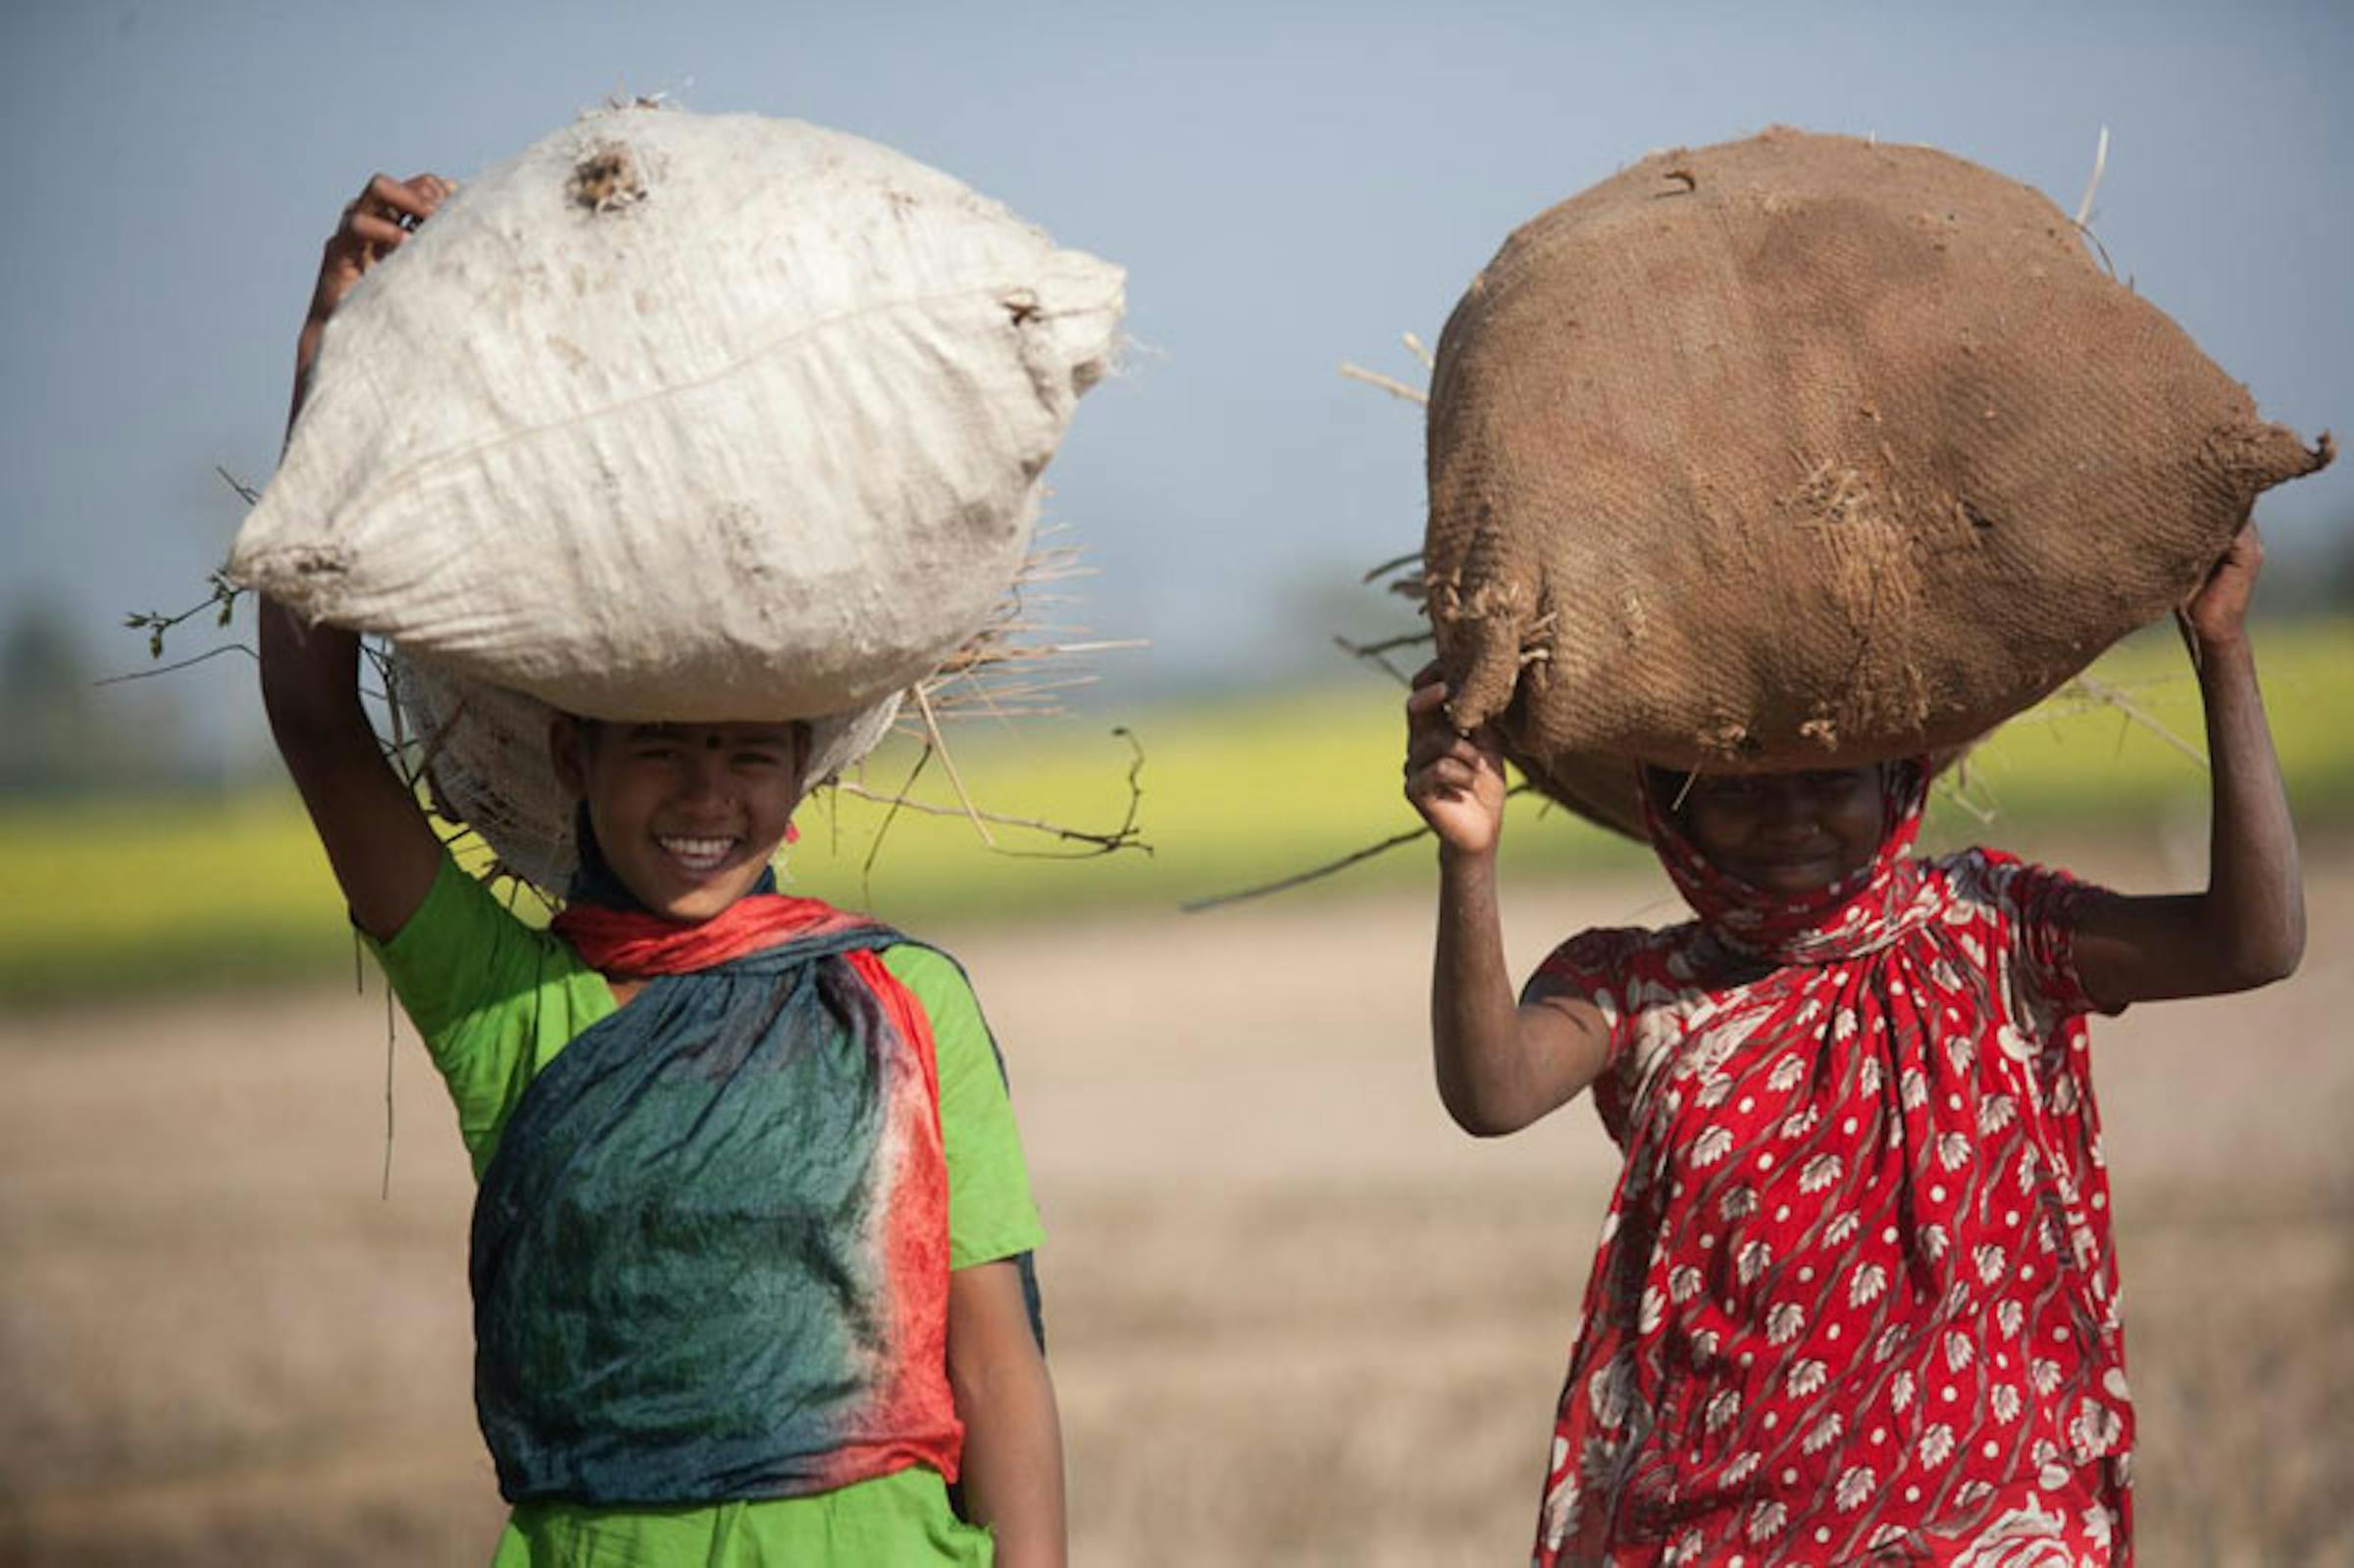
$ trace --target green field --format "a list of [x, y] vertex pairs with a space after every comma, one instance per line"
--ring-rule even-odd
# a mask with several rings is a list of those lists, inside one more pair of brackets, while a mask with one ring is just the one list
[[[835, 793], [811, 802], [791, 863], [792, 888], [855, 905], [915, 930], [961, 919], [1022, 920], [1115, 908], [1165, 910], [1329, 861], [1416, 825], [1398, 793], [1401, 726], [1396, 688], [1368, 676], [1317, 690], [1140, 709], [1124, 719], [1143, 754], [1137, 823], [1151, 849], [1072, 861], [1040, 835], [999, 829], [997, 850], [980, 844], [969, 821], [902, 813]], [[290, 790], [226, 803], [140, 799], [0, 807], [0, 1000], [60, 1002], [201, 984], [223, 985], [333, 973], [355, 962], [337, 897]], [[2114, 705], [2062, 700], [2015, 721], [1973, 755], [1959, 795], [1937, 807], [1931, 841], [2022, 840], [2040, 849], [2078, 837], [2138, 838], [2199, 823], [2207, 792], [2200, 765]], [[1099, 718], [960, 726], [950, 736], [966, 789], [983, 810], [1100, 832], [1116, 830], [1129, 810], [1130, 742]], [[2354, 619], [2267, 625], [2258, 635], [2269, 705], [2300, 821], [2309, 833], [2342, 833], [2354, 823]], [[2196, 748], [2198, 697], [2178, 642], [2167, 632], [2133, 639], [2094, 667], [2099, 681]], [[1506, 855], [1524, 876], [1640, 861], [1642, 850], [1526, 799], [1515, 803]], [[1413, 844], [1282, 897], [1317, 900], [1428, 877], [1428, 848]], [[916, 754], [896, 741], [867, 765], [868, 787], [895, 790]], [[918, 784], [918, 798], [947, 808], [956, 800], [936, 763]]]

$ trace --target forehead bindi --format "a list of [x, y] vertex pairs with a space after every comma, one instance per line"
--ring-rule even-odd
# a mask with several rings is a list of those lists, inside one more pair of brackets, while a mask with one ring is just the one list
[[699, 748], [707, 750], [755, 749], [793, 750], [794, 736], [791, 725], [699, 726], [675, 724], [641, 724], [631, 727], [630, 740], [637, 742]]

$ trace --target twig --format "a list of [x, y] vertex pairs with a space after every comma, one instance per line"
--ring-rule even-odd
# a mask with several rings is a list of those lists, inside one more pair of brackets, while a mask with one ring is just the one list
[[1094, 575], [1074, 545], [1035, 546], [1025, 558], [1008, 592], [990, 622], [913, 690], [899, 732], [929, 742], [939, 742], [939, 720], [984, 715], [1000, 720], [1062, 712], [1052, 694], [1096, 680], [1084, 667], [1064, 670], [1066, 658], [1142, 647], [1142, 639], [1088, 638], [1084, 628], [1053, 624], [1034, 618], [1038, 607], [1072, 602], [1070, 596], [1039, 592], [1040, 585]]
[[1376, 666], [1400, 684], [1410, 686], [1411, 677], [1380, 652], [1367, 650], [1352, 643], [1345, 637], [1335, 633], [1333, 640], [1336, 645], [1352, 656]]
[[[1419, 828], [1390, 836], [1338, 859], [1276, 881], [1232, 892], [1190, 901], [1180, 905], [1181, 912], [1189, 914], [1202, 912], [1266, 896], [1316, 881], [1431, 835], [1434, 831], [1426, 824]], [[1529, 792], [1534, 786], [1524, 782], [1508, 789], [1507, 798]]]
[[2117, 278], [2117, 269], [2105, 246], [2089, 225], [2095, 193], [2104, 174], [2109, 141], [2108, 126], [2102, 126], [2098, 136], [2094, 165], [2078, 208], [2072, 222], [2078, 231], [2094, 247], [2111, 278]]
[[2128, 720], [2139, 724], [2204, 770], [2211, 768], [2208, 758], [2162, 722], [2132, 701], [2119, 688], [2088, 674], [2079, 674], [2070, 684], [2080, 688], [2097, 702], [2114, 707]]
[[1357, 644], [1336, 633], [1332, 639], [1337, 646], [1354, 657], [1375, 665], [1403, 685], [1411, 686], [1411, 676], [1394, 663], [1386, 656], [1390, 647], [1429, 640], [1430, 632], [1416, 636], [1398, 638], [1379, 644]]
[[1428, 629], [1419, 632], [1403, 633], [1370, 643], [1360, 644], [1350, 644], [1344, 639], [1335, 638], [1353, 651], [1364, 655], [1376, 655], [1389, 652], [1401, 647], [1419, 645], [1433, 640], [1436, 633]]
[[460, 723], [465, 720], [472, 698], [463, 698], [453, 707], [434, 733], [424, 738], [419, 748], [415, 769], [415, 779], [430, 781], [432, 768]]
[[100, 679], [93, 683], [94, 686], [105, 686], [171, 674], [202, 663], [225, 653], [241, 652], [258, 661], [258, 655], [253, 648], [241, 641], [216, 647], [202, 654], [148, 670], [136, 671]]
[[229, 472], [225, 466], [216, 465], [215, 473], [248, 505], [258, 504], [260, 497], [259, 490], [236, 478]]
[[1970, 799], [1962, 784], [1957, 783], [1941, 791], [1946, 800], [1971, 817], [1982, 827], [1991, 827], [1997, 820], [1997, 812], [1990, 807], [1982, 806]]
[[[2114, 279], [2118, 272], [2103, 242], [2089, 228], [2080, 230], [2083, 235], [2093, 246], [2100, 257], [2105, 269]], [[2133, 289], [2132, 279], [2126, 279], [2126, 285], [2129, 292]]]
[[1427, 407], [1428, 394], [1395, 379], [1366, 369], [1350, 362], [1345, 362], [1338, 368], [1343, 376], [1372, 385], [1404, 400]]
[[1039, 858], [1088, 858], [1135, 847], [1151, 855], [1152, 847], [1139, 837], [1136, 823], [1141, 795], [1140, 776], [1144, 758], [1142, 746], [1124, 726], [1111, 732], [1129, 740], [1135, 752], [1128, 778], [1130, 799], [1127, 813], [1120, 827], [1107, 833], [1071, 828], [1040, 819], [1024, 818], [978, 810], [967, 802], [961, 809], [915, 800], [903, 791], [896, 795], [870, 789], [851, 781], [837, 781], [834, 789], [850, 797], [938, 817], [975, 817], [999, 826], [1022, 829], [1093, 847], [1079, 855], [1055, 855], [1006, 848], [990, 841], [988, 846], [995, 852], [1014, 857]]
[[[1376, 666], [1402, 685], [1411, 685], [1411, 676], [1386, 656], [1392, 651], [1432, 641], [1436, 633], [1426, 630], [1363, 643], [1335, 633], [1333, 643], [1354, 658]], [[1421, 565], [1425, 553], [1417, 548], [1384, 560], [1363, 573], [1360, 582], [1369, 585], [1398, 574], [1400, 579], [1387, 584], [1390, 591], [1419, 601], [1424, 597], [1424, 582], [1421, 573], [1407, 570]], [[1428, 394], [1396, 379], [1346, 361], [1339, 367], [1342, 375], [1426, 407]], [[1426, 371], [1435, 369], [1435, 360], [1418, 335], [1408, 330], [1401, 335], [1406, 348], [1419, 360]]]
[[[148, 631], [150, 658], [159, 659], [163, 656], [165, 633], [197, 615], [209, 610], [217, 612], [217, 625], [226, 628], [231, 624], [236, 600], [248, 590], [230, 582], [225, 566], [207, 574], [212, 590], [204, 601], [173, 616], [154, 611], [131, 613], [125, 618], [126, 628]], [[230, 474], [224, 466], [216, 465], [215, 472], [248, 506], [259, 502], [259, 491]]]
[[167, 615], [157, 611], [137, 612], [127, 615], [124, 624], [128, 629], [148, 631], [150, 658], [161, 659], [164, 649], [165, 633], [184, 622], [208, 611], [216, 611], [216, 626], [227, 627], [232, 622], [235, 601], [246, 591], [228, 581], [224, 569], [216, 569], [208, 575], [212, 587], [206, 599], [177, 614]]
[[1141, 742], [1129, 729], [1121, 725], [1110, 733], [1127, 740], [1133, 752], [1126, 780], [1130, 794], [1127, 809], [1120, 827], [1109, 835], [1098, 835], [1050, 827], [1047, 830], [1084, 841], [1094, 840], [1097, 847], [1074, 854], [1057, 854], [1049, 852], [1000, 849], [996, 852], [1015, 858], [1087, 859], [1128, 848], [1140, 849], [1149, 856], [1152, 854], [1152, 846], [1142, 839], [1137, 825], [1142, 796], [1141, 775], [1145, 762], [1145, 755]]
[[2104, 125], [2100, 128], [2096, 145], [2096, 154], [2086, 187], [2073, 221], [2079, 230], [2087, 229], [2096, 192], [2104, 173], [2110, 137], [2108, 127]]
[[402, 704], [392, 699], [392, 682], [389, 660], [377, 664], [381, 683], [384, 689], [384, 702], [390, 733], [386, 758], [413, 795], [425, 771], [425, 764], [421, 759], [412, 767], [405, 765], [413, 751], [407, 732], [406, 717]]
[[953, 789], [984, 843], [993, 849], [997, 847], [995, 839], [972, 801], [939, 730], [937, 718], [925, 688], [919, 684], [912, 692], [929, 733], [931, 745], [938, 750]]
[[866, 904], [873, 905], [871, 874], [883, 843], [899, 811], [909, 803], [909, 793], [934, 754], [933, 746], [926, 742], [886, 814], [861, 867], [861, 885]]

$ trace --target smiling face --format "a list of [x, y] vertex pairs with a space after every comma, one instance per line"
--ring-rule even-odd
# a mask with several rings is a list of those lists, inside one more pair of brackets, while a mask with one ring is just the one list
[[1740, 776], [1700, 776], [1688, 784], [1678, 816], [1688, 838], [1718, 869], [1764, 891], [1795, 895], [1817, 891], [1871, 863], [1887, 828], [1878, 766]]
[[599, 848], [616, 878], [653, 913], [689, 924], [716, 916], [751, 889], [780, 846], [800, 794], [809, 742], [807, 727], [793, 723], [735, 723], [657, 725], [584, 722], [564, 717], [551, 730], [551, 748], [558, 778], [587, 807]]

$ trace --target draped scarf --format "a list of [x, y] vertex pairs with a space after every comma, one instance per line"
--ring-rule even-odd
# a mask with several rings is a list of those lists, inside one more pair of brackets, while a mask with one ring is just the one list
[[508, 1500], [566, 1499], [605, 1505], [691, 1503], [810, 1494], [919, 1463], [955, 1479], [962, 1436], [946, 1379], [947, 1194], [934, 1044], [925, 1011], [881, 962], [896, 933], [815, 900], [778, 895], [771, 878], [714, 919], [688, 927], [650, 915], [612, 878], [584, 824], [582, 873], [554, 929], [604, 974], [646, 982], [632, 1001], [569, 1041], [521, 1095], [477, 1198], [470, 1262], [477, 1321], [477, 1409]]
[[1927, 795], [1927, 771], [1917, 762], [1898, 762], [1875, 770], [1884, 833], [1868, 863], [1812, 894], [1786, 895], [1759, 888], [1718, 869], [1688, 839], [1673, 802], [1662, 798], [1651, 771], [1646, 769], [1642, 797], [1651, 842], [1674, 885], [1715, 940], [1734, 951], [1778, 964], [1831, 964], [1884, 948], [1940, 912], [1940, 893], [1911, 855], [1919, 837]]
[[2065, 1564], [2128, 1560], [2124, 1458], [2130, 1440], [2107, 1211], [2077, 989], [2064, 936], [2087, 887], [1986, 851], [1926, 863], [1912, 857], [1927, 793], [1927, 769], [1909, 761], [1880, 769], [1884, 834], [1870, 862], [1819, 891], [1791, 897], [1753, 887], [1709, 863], [1647, 778], [1645, 811], [1659, 858], [1700, 919], [1663, 932], [1595, 932], [1564, 944], [1539, 972], [1595, 999], [1612, 1027], [1612, 1064], [1596, 1087], [1597, 1107], [1627, 1159], [1605, 1225], [1558, 1414], [1536, 1549], [1537, 1563], [1911, 1561]]

